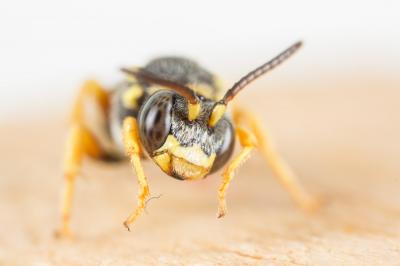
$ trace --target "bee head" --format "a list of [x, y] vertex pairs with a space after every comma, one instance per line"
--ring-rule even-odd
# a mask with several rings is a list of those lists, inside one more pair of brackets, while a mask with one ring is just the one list
[[205, 177], [208, 173], [221, 167], [229, 158], [233, 150], [234, 142], [234, 131], [231, 124], [225, 116], [227, 106], [241, 90], [259, 77], [278, 66], [292, 55], [302, 46], [302, 42], [297, 42], [269, 61], [258, 67], [244, 76], [231, 87], [219, 101], [213, 101], [200, 97], [192, 90], [186, 86], [172, 81], [163, 79], [152, 74], [143, 69], [121, 69], [125, 72], [147, 82], [160, 85], [171, 90], [162, 90], [152, 95], [143, 105], [138, 115], [141, 141], [149, 154], [164, 172], [179, 179], [199, 179]]
[[211, 172], [215, 171], [225, 164], [233, 151], [234, 145], [234, 131], [230, 121], [226, 118], [221, 118], [215, 126], [211, 127], [208, 122], [215, 103], [207, 99], [201, 98], [199, 113], [192, 121], [188, 118], [189, 114], [189, 105], [186, 98], [175, 92], [166, 90], [161, 90], [152, 95], [142, 107], [138, 115], [140, 133], [140, 137], [143, 145], [148, 153], [164, 172], [178, 179], [201, 179]]

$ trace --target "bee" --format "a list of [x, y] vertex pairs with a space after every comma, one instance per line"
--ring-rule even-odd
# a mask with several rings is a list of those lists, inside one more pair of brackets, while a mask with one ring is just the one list
[[[254, 80], [276, 67], [292, 55], [302, 46], [302, 42], [297, 42], [269, 61], [250, 72], [238, 81], [222, 95], [223, 89], [217, 77], [193, 61], [179, 57], [166, 57], [154, 59], [142, 68], [122, 68], [127, 77], [111, 90], [107, 90], [95, 81], [88, 81], [84, 83], [79, 92], [72, 109], [63, 167], [65, 179], [61, 211], [61, 226], [57, 232], [61, 236], [70, 236], [70, 214], [72, 205], [74, 182], [81, 169], [83, 158], [87, 156], [103, 160], [120, 160], [128, 157], [136, 175], [139, 186], [137, 206], [123, 223], [128, 230], [143, 211], [150, 192], [141, 161], [147, 154], [166, 174], [179, 180], [200, 180], [225, 166], [222, 175], [222, 181], [218, 191], [218, 219], [227, 213], [226, 200], [226, 193], [235, 171], [249, 156], [254, 149], [260, 150], [263, 156], [284, 188], [288, 191], [295, 203], [304, 209], [309, 210], [316, 208], [317, 201], [307, 193], [285, 161], [279, 156], [254, 115], [245, 109], [234, 105], [229, 116], [227, 107], [239, 92]], [[237, 137], [241, 147], [240, 152], [230, 161]], [[97, 119], [89, 118], [89, 106], [97, 107]]]

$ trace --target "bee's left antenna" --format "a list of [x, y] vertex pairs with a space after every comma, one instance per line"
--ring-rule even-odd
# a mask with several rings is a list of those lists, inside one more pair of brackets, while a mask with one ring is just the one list
[[197, 118], [200, 112], [201, 106], [199, 98], [196, 95], [193, 90], [188, 87], [178, 83], [168, 80], [160, 78], [149, 72], [141, 68], [135, 68], [129, 69], [125, 68], [121, 68], [121, 71], [130, 75], [137, 77], [142, 80], [147, 82], [157, 84], [166, 87], [175, 91], [187, 99], [188, 103], [188, 119], [191, 121]]

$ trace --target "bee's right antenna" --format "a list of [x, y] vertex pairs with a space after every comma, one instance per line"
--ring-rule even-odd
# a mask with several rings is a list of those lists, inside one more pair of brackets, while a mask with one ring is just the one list
[[213, 126], [220, 120], [222, 116], [225, 112], [227, 104], [245, 87], [253, 81], [264, 74], [278, 66], [292, 55], [302, 46], [302, 42], [300, 41], [294, 44], [282, 52], [271, 60], [267, 62], [250, 72], [233, 85], [225, 94], [223, 98], [215, 104], [209, 120], [209, 125]]

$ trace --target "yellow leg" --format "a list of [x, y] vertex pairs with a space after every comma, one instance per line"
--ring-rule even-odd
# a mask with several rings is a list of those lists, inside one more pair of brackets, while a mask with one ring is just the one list
[[227, 210], [226, 203], [226, 192], [229, 185], [234, 175], [234, 171], [249, 157], [250, 153], [255, 147], [255, 141], [254, 137], [248, 132], [244, 129], [239, 127], [235, 129], [240, 142], [243, 148], [239, 154], [232, 160], [226, 168], [223, 173], [223, 178], [222, 183], [218, 191], [219, 202], [218, 213], [218, 218], [222, 217], [226, 214]]
[[84, 83], [79, 92], [75, 100], [72, 111], [70, 119], [72, 124], [77, 123], [82, 124], [84, 119], [84, 104], [85, 100], [89, 97], [93, 97], [98, 105], [99, 105], [104, 112], [108, 112], [110, 101], [109, 97], [109, 93], [100, 86], [95, 80], [89, 80]]
[[279, 155], [275, 149], [271, 141], [262, 129], [258, 121], [251, 113], [239, 108], [234, 108], [233, 117], [235, 124], [240, 125], [244, 123], [247, 123], [257, 139], [257, 145], [266, 161], [272, 169], [275, 176], [284, 188], [286, 189], [293, 200], [299, 207], [306, 211], [314, 211], [319, 206], [318, 201], [307, 193], [296, 176], [288, 165]]
[[72, 111], [71, 119], [71, 123], [67, 138], [65, 150], [65, 154], [63, 166], [63, 170], [65, 179], [65, 184], [63, 189], [61, 207], [61, 227], [56, 231], [56, 235], [60, 237], [67, 237], [71, 236], [70, 223], [70, 219], [72, 206], [75, 178], [79, 174], [83, 158], [86, 155], [97, 158], [101, 156], [102, 152], [94, 136], [84, 127], [83, 114], [83, 105], [86, 97], [94, 97], [105, 112], [108, 107], [108, 103], [107, 92], [102, 89], [99, 85], [93, 81], [85, 83], [80, 90]]
[[132, 117], [127, 117], [123, 122], [123, 134], [124, 144], [127, 155], [128, 155], [136, 173], [139, 185], [139, 190], [136, 208], [123, 223], [126, 228], [130, 231], [129, 225], [135, 222], [138, 217], [143, 211], [145, 207], [145, 203], [146, 199], [149, 195], [149, 187], [141, 164], [140, 157], [140, 141], [138, 133], [138, 128], [136, 119]]

